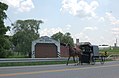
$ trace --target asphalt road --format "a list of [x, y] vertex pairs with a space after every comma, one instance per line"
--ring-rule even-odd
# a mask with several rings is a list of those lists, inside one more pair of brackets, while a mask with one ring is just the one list
[[37, 66], [29, 66], [13, 67], [0, 67], [0, 78], [119, 78], [119, 61], [115, 61], [113, 62], [107, 62], [106, 64], [102, 65], [100, 63], [96, 63], [96, 65], [91, 65], [83, 64], [85, 65], [74, 66], [74, 64], [70, 64], [69, 66], [63, 65], [53, 65]]

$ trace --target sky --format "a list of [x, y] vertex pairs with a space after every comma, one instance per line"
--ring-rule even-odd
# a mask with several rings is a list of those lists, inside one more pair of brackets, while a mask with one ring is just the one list
[[[117, 43], [119, 46], [119, 13], [118, 6], [119, 0], [0, 0], [0, 2], [3, 2], [9, 5], [9, 7], [7, 11], [6, 12], [9, 18], [5, 20], [5, 25], [8, 26], [6, 25], [10, 26], [12, 21], [12, 23], [13, 23], [18, 20], [22, 20], [33, 19], [40, 20], [44, 21], [44, 23], [40, 25], [40, 29], [39, 32], [40, 36], [49, 36], [49, 37], [58, 32], [67, 33], [65, 32], [70, 32], [72, 37], [74, 39], [74, 43], [78, 38], [80, 42], [91, 42], [91, 44], [96, 45], [100, 45], [104, 44], [109, 45], [113, 45], [115, 44], [117, 38]], [[12, 30], [11, 31], [6, 33], [13, 36]]]

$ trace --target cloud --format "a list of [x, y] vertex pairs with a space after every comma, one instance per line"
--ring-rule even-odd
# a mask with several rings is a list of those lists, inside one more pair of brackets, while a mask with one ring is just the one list
[[104, 17], [105, 21], [107, 21], [112, 27], [111, 31], [112, 31], [113, 34], [118, 35], [119, 35], [119, 26], [118, 28], [119, 24], [119, 20], [115, 17], [111, 14], [113, 13], [106, 12], [106, 15]]
[[104, 17], [100, 17], [98, 21], [99, 22], [104, 22], [105, 21]]
[[[92, 39], [93, 38], [89, 35], [92, 35], [97, 29], [98, 31], [98, 28], [94, 26], [95, 27], [84, 27], [81, 32], [75, 34], [73, 38], [76, 39], [78, 38], [79, 39], [82, 41], [85, 41], [88, 42], [86, 41], [93, 42]], [[91, 31], [92, 31], [92, 32], [91, 33]]]
[[93, 31], [99, 29], [96, 27], [86, 27], [85, 26], [84, 31], [90, 30]]
[[114, 28], [111, 30], [115, 31], [119, 31], [119, 28]]
[[63, 32], [62, 28], [58, 27], [59, 28], [46, 28], [41, 31], [40, 32], [40, 36], [52, 36], [54, 34], [59, 33], [57, 32], [62, 32], [63, 34]]
[[112, 33], [116, 35], [119, 35], [119, 27], [117, 28], [112, 28]]
[[30, 11], [32, 7], [33, 9], [34, 7], [32, 0], [27, 0], [22, 2], [21, 2], [20, 6], [19, 11], [23, 12], [26, 11]]
[[32, 9], [35, 8], [33, 3], [32, 0], [0, 0], [3, 2], [7, 4], [11, 7], [16, 9], [17, 10], [21, 12], [28, 12]]
[[119, 37], [119, 22], [118, 18], [113, 15], [112, 13], [106, 12], [105, 15], [101, 16], [96, 16], [96, 18], [90, 19], [86, 21], [85, 19], [81, 21], [85, 22], [82, 24], [83, 26], [82, 30], [75, 33], [75, 35], [73, 32], [74, 37], [73, 35], [74, 41], [76, 38], [80, 38], [78, 39], [82, 42], [83, 41], [88, 41], [92, 43], [93, 44], [104, 44], [113, 45], [115, 37], [118, 39]]
[[113, 13], [106, 12], [104, 17], [107, 22], [108, 20], [111, 24], [119, 24], [119, 23], [116, 23], [119, 21], [111, 14]]
[[65, 28], [65, 29], [60, 27], [54, 28], [46, 28], [41, 31], [39, 30], [41, 36], [52, 36], [52, 35], [57, 33], [60, 32], [65, 33], [70, 31], [71, 26], [72, 25], [68, 24], [64, 26]]
[[113, 34], [118, 35], [119, 35], [119, 32], [112, 32]]
[[66, 11], [70, 13], [70, 14], [74, 16], [78, 16], [82, 18], [85, 17], [95, 17], [96, 15], [95, 11], [99, 5], [100, 4], [96, 1], [92, 1], [90, 4], [88, 3], [84, 0], [79, 0], [81, 1], [77, 0], [63, 0], [62, 2], [62, 6], [60, 10], [61, 12], [65, 12]]
[[48, 19], [44, 18], [42, 18], [38, 20], [41, 20], [45, 23], [49, 22], [48, 21]]
[[[60, 10], [62, 12], [66, 12], [72, 15], [73, 16], [77, 16], [81, 18], [83, 18], [83, 20], [81, 19], [82, 30], [81, 31], [79, 27], [80, 32], [76, 29], [75, 33], [71, 33], [73, 34], [74, 42], [76, 38], [79, 38], [80, 41], [88, 41], [92, 43], [103, 44], [101, 43], [112, 45], [114, 40], [113, 40], [115, 36], [119, 35], [119, 21], [111, 12], [107, 12], [102, 16], [100, 16], [95, 12], [98, 7], [99, 7], [99, 3], [97, 1], [93, 0], [89, 3], [89, 2], [86, 1], [88, 0], [62, 0], [62, 6]], [[85, 19], [89, 18], [88, 20]], [[92, 17], [93, 17], [95, 18], [90, 18]]]
[[20, 1], [22, 0], [1, 0], [1, 2], [3, 2], [9, 5], [10, 6], [15, 7], [19, 7]]
[[70, 30], [71, 26], [72, 25], [68, 24], [64, 27], [66, 27], [66, 30]]
[[[114, 43], [108, 39], [107, 40], [104, 36], [100, 36], [98, 41], [96, 42], [100, 43], [105, 44]], [[106, 39], [106, 40], [105, 41], [105, 39]], [[104, 43], [102, 43], [102, 42], [103, 42]]]
[[74, 34], [73, 37], [75, 43], [76, 43], [76, 39], [79, 39], [79, 42], [91, 42], [91, 38], [89, 36], [82, 32], [76, 34]]

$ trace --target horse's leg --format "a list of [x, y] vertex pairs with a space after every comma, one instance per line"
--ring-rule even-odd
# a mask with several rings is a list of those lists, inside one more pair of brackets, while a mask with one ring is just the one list
[[81, 58], [82, 57], [78, 56], [79, 60], [78, 61], [78, 65], [82, 64], [81, 63]]
[[75, 58], [75, 56], [73, 56], [73, 60], [75, 64], [76, 63]]
[[69, 55], [66, 65], [68, 65], [68, 64], [70, 57]]
[[78, 60], [77, 65], [81, 64], [80, 63], [80, 57], [78, 55]]
[[73, 60], [75, 64], [75, 66], [79, 64], [76, 63], [75, 56], [71, 56], [73, 57]]
[[78, 61], [76, 65], [80, 65], [80, 57], [78, 55]]
[[83, 65], [82, 60], [82, 55], [80, 55], [80, 64]]

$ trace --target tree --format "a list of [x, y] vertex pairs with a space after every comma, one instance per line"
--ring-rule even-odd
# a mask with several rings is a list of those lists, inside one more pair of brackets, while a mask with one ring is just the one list
[[59, 32], [57, 33], [52, 35], [51, 38], [55, 39], [57, 41], [62, 41], [63, 39], [63, 33]]
[[17, 20], [16, 23], [15, 22], [13, 26], [14, 26], [13, 30], [14, 28], [15, 32], [22, 31], [30, 30], [38, 34], [38, 30], [41, 28], [39, 27], [41, 23], [42, 25], [43, 21], [41, 20], [27, 19], [29, 20]]
[[68, 32], [64, 34], [63, 42], [64, 41], [66, 43], [71, 44], [69, 45], [74, 46], [74, 43], [73, 38], [72, 38], [70, 33]]
[[[16, 32], [15, 33], [13, 36], [13, 41], [12, 39], [13, 43], [14, 47], [15, 45], [15, 50], [13, 50], [21, 54], [26, 56], [26, 55], [31, 54], [31, 47], [32, 41], [37, 39], [39, 36], [38, 32], [39, 28], [39, 25], [44, 22], [40, 20], [27, 19], [29, 20], [17, 20], [15, 24], [14, 23], [14, 28], [12, 29]], [[28, 56], [30, 57], [31, 55]]]
[[57, 33], [52, 35], [51, 38], [52, 38], [58, 41], [59, 39], [61, 43], [70, 44], [72, 46], [74, 46], [74, 43], [73, 38], [72, 38], [70, 33], [68, 32], [64, 34], [60, 32]]
[[5, 27], [4, 22], [4, 20], [7, 16], [5, 12], [8, 8], [8, 5], [4, 4], [5, 3], [0, 2], [0, 59], [2, 57], [6, 57], [7, 56], [7, 52], [9, 49], [9, 45], [8, 40], [6, 35], [5, 35], [7, 31], [7, 27]]
[[8, 5], [5, 4], [0, 2], [0, 36], [3, 36], [5, 33], [6, 35], [7, 29], [4, 24], [4, 20], [7, 16], [5, 12], [6, 9], [7, 11]]

